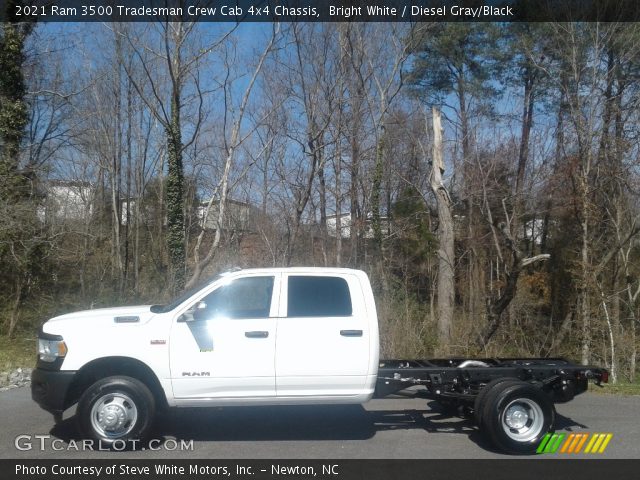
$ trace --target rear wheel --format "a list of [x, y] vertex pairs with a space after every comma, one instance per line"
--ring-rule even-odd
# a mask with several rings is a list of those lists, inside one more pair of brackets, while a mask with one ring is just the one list
[[516, 382], [503, 382], [495, 385], [486, 396], [482, 414], [482, 428], [496, 447], [505, 452], [515, 454], [531, 454], [535, 452], [544, 435], [554, 430], [555, 414], [555, 409], [552, 402], [544, 392], [530, 384], [520, 381]]
[[134, 378], [123, 376], [112, 376], [97, 381], [86, 390], [79, 401], [77, 414], [81, 431], [89, 438], [100, 442], [101, 445], [120, 449], [135, 447], [134, 441], [144, 441], [149, 432], [155, 412], [155, 402], [152, 394], [145, 384]]
[[479, 428], [482, 428], [482, 413], [488, 393], [497, 385], [503, 383], [507, 382], [514, 383], [518, 383], [522, 382], [518, 379], [513, 377], [503, 377], [501, 378], [493, 379], [481, 390], [476, 397], [474, 404], [474, 417], [475, 421]]

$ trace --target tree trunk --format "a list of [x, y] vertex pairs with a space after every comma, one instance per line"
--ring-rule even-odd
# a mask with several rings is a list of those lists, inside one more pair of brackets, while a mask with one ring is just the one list
[[323, 265], [328, 267], [328, 258], [327, 251], [328, 243], [327, 220], [326, 182], [324, 168], [324, 161], [322, 161], [318, 169], [319, 188], [320, 214], [320, 224], [321, 246], [323, 258]]
[[533, 122], [534, 100], [534, 94], [533, 90], [534, 84], [534, 75], [529, 65], [525, 70], [524, 77], [524, 89], [523, 108], [521, 130], [521, 136], [515, 188], [515, 195], [514, 210], [512, 216], [512, 235], [516, 238], [516, 233], [520, 225], [520, 216], [522, 216], [524, 209], [524, 202], [522, 196], [525, 175], [529, 154], [529, 144], [530, 134]]
[[167, 243], [171, 272], [172, 281], [170, 287], [174, 292], [181, 291], [184, 285], [185, 271], [184, 226], [184, 189], [181, 134], [179, 103], [178, 93], [174, 92], [174, 98], [172, 102], [172, 123], [167, 132], [168, 162], [168, 173], [166, 183], [167, 225]]
[[631, 326], [631, 337], [630, 335], [631, 346], [630, 365], [629, 369], [630, 371], [629, 376], [629, 380], [632, 384], [635, 380], [635, 376], [637, 357], [637, 349], [636, 342], [637, 334], [636, 336], [637, 323], [638, 322], [634, 321]]
[[183, 80], [181, 46], [184, 40], [182, 24], [172, 33], [175, 37], [176, 49], [172, 58], [167, 57], [171, 74], [171, 106], [169, 123], [165, 127], [167, 135], [168, 167], [166, 190], [167, 220], [167, 248], [169, 257], [170, 275], [171, 282], [169, 286], [174, 293], [182, 290], [185, 282], [186, 254], [185, 250], [184, 193], [184, 177], [182, 131], [181, 117]]
[[618, 373], [616, 355], [615, 342], [613, 328], [611, 319], [602, 288], [600, 286], [601, 302], [607, 325], [607, 328], [609, 340], [609, 346], [611, 358], [610, 367], [610, 371], [612, 383], [615, 384], [617, 383], [617, 377]]
[[20, 275], [16, 281], [16, 287], [14, 300], [10, 315], [7, 335], [9, 339], [12, 338], [15, 328], [17, 324], [20, 313], [20, 306], [22, 299], [23, 286], [22, 285], [22, 279]]
[[[581, 290], [578, 299], [582, 329], [581, 348], [581, 363], [586, 366], [589, 363], [590, 355], [590, 327], [589, 304], [589, 300], [587, 282], [587, 275], [586, 268], [583, 267], [582, 271], [581, 286]], [[581, 251], [582, 262], [586, 262], [588, 259], [588, 243], [583, 239], [583, 245]]]
[[338, 139], [338, 148], [335, 160], [335, 200], [336, 208], [335, 212], [336, 216], [336, 266], [339, 267], [342, 265], [342, 198], [341, 177], [342, 171], [341, 148], [341, 143]]
[[442, 179], [442, 174], [444, 170], [441, 117], [440, 111], [434, 106], [432, 110], [433, 122], [433, 150], [430, 181], [431, 188], [436, 198], [438, 211], [438, 238], [439, 242], [438, 255], [438, 281], [437, 320], [439, 348], [443, 354], [447, 354], [450, 348], [452, 331], [455, 289], [454, 272], [454, 233], [451, 209], [451, 201]]
[[473, 179], [474, 175], [471, 169], [471, 149], [469, 119], [467, 108], [466, 80], [462, 68], [460, 68], [457, 80], [457, 90], [461, 135], [462, 154], [464, 185], [466, 189], [467, 207], [467, 248], [468, 252], [467, 305], [468, 318], [471, 323], [475, 323], [476, 317], [482, 310], [483, 286], [479, 254], [475, 243], [477, 239], [476, 210], [474, 204]]
[[588, 217], [589, 201], [587, 197], [587, 180], [583, 174], [581, 181], [582, 214], [581, 225], [581, 267], [578, 302], [579, 311], [582, 329], [581, 348], [581, 363], [585, 365], [589, 364], [590, 358], [590, 352], [591, 334], [590, 330], [589, 283], [590, 271], [588, 267], [589, 259], [589, 230]]
[[350, 258], [350, 264], [354, 266], [358, 264], [359, 248], [359, 230], [358, 226], [359, 218], [359, 208], [357, 182], [359, 177], [359, 147], [355, 127], [352, 132], [351, 145], [350, 187], [349, 191], [350, 201], [350, 220], [349, 231], [351, 249]]
[[382, 232], [380, 215], [381, 191], [382, 187], [383, 167], [384, 141], [384, 125], [380, 126], [376, 149], [376, 156], [373, 175], [371, 198], [372, 225], [374, 240], [375, 254], [378, 260], [382, 260], [381, 254], [382, 248]]

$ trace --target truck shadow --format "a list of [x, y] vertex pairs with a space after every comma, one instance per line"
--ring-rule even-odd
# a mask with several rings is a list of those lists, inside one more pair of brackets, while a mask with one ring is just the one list
[[[358, 405], [245, 407], [173, 409], [159, 413], [152, 435], [154, 439], [174, 438], [178, 440], [211, 441], [302, 441], [325, 440], [368, 440], [378, 432], [398, 430], [421, 430], [431, 433], [463, 434], [484, 450], [495, 451], [476, 427], [472, 419], [452, 416], [436, 402], [431, 401], [422, 409], [409, 408], [388, 410], [366, 409]], [[71, 417], [55, 426], [50, 433], [66, 442], [81, 440], [76, 428], [75, 417]], [[557, 415], [557, 429], [587, 428], [566, 417]]]

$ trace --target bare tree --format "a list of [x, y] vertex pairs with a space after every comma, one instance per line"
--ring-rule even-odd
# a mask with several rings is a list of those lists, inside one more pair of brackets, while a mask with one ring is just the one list
[[[224, 149], [225, 160], [223, 170], [216, 189], [205, 208], [203, 216], [203, 225], [207, 225], [207, 220], [214, 205], [214, 200], [217, 200], [217, 210], [215, 220], [215, 232], [213, 240], [203, 257], [201, 251], [206, 230], [203, 228], [197, 238], [194, 250], [194, 266], [190, 277], [186, 284], [186, 289], [196, 285], [204, 268], [212, 261], [219, 247], [225, 218], [229, 191], [231, 169], [236, 159], [237, 150], [250, 133], [242, 133], [243, 123], [253, 89], [267, 57], [271, 52], [278, 38], [280, 30], [279, 24], [275, 24], [269, 40], [264, 48], [252, 73], [248, 84], [244, 91], [236, 116], [232, 119], [230, 132], [227, 138], [225, 120]], [[223, 88], [225, 104], [229, 107], [229, 99], [231, 86], [225, 83]], [[226, 68], [232, 68], [228, 64]]]
[[441, 349], [447, 350], [451, 343], [455, 291], [454, 250], [454, 235], [453, 220], [451, 210], [451, 200], [442, 178], [445, 168], [443, 154], [441, 116], [440, 111], [434, 106], [432, 110], [433, 132], [433, 150], [431, 166], [430, 182], [431, 188], [436, 198], [438, 213], [438, 238], [439, 242], [438, 255], [438, 288], [437, 307], [438, 315], [437, 319], [439, 344]]
[[[166, 206], [167, 210], [167, 240], [172, 280], [169, 284], [176, 290], [182, 289], [185, 281], [186, 265], [186, 236], [184, 218], [184, 174], [183, 153], [197, 140], [205, 115], [205, 97], [209, 92], [201, 88], [201, 78], [199, 74], [203, 60], [229, 36], [230, 30], [208, 45], [202, 46], [195, 40], [198, 35], [197, 22], [185, 22], [180, 19], [167, 18], [157, 24], [159, 38], [146, 31], [141, 37], [135, 36], [130, 29], [116, 31], [126, 39], [133, 55], [144, 74], [141, 81], [128, 69], [128, 75], [136, 91], [165, 131], [167, 146]], [[189, 138], [184, 139], [183, 135], [187, 97], [187, 88], [194, 112], [191, 121]], [[161, 51], [154, 48], [155, 44], [161, 44]], [[158, 69], [164, 73], [158, 76]], [[162, 83], [166, 78], [168, 85]]]

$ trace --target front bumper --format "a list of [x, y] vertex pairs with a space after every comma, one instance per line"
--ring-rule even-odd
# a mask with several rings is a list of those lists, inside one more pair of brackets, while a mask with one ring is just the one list
[[75, 371], [65, 371], [49, 370], [37, 368], [32, 371], [31, 380], [31, 387], [32, 399], [43, 409], [55, 415], [61, 414], [68, 406], [66, 402], [68, 391], [76, 373]]

